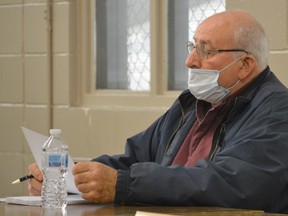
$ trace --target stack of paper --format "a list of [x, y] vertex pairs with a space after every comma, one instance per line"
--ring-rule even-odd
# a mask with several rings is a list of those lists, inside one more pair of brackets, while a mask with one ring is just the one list
[[[4, 199], [1, 199], [1, 201], [12, 204], [26, 205], [33, 206], [41, 206], [41, 196], [17, 196], [13, 197], [8, 197]], [[67, 198], [67, 203], [68, 205], [79, 204], [87, 204], [92, 202], [90, 202], [85, 200], [80, 196], [82, 195], [68, 195]]]

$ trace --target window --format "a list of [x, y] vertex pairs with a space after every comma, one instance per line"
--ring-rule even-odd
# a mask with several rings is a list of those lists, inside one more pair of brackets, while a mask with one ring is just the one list
[[[199, 23], [207, 17], [217, 12], [225, 11], [225, 0], [189, 0], [185, 1], [165, 0], [95, 0], [95, 58], [93, 62], [96, 73], [93, 86], [95, 90], [123, 90], [135, 92], [158, 92], [152, 89], [157, 89], [161, 88], [161, 92], [187, 89], [187, 69], [185, 65], [185, 61], [187, 56], [186, 49], [186, 44], [187, 40], [192, 38]], [[157, 71], [151, 67], [152, 62], [156, 60], [152, 58], [157, 58], [158, 62], [154, 62], [163, 66], [153, 68], [160, 68], [164, 71]], [[160, 35], [155, 35], [153, 31], [158, 31]], [[158, 79], [153, 81], [154, 77], [158, 77]], [[157, 73], [161, 76], [153, 76]]]
[[96, 0], [96, 48], [97, 52], [96, 67], [97, 74], [96, 81], [96, 88], [101, 89], [122, 89], [146, 91], [150, 90], [150, 30], [149, 1], [145, 0]]

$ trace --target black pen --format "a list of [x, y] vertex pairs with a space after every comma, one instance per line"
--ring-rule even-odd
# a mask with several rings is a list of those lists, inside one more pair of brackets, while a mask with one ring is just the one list
[[24, 176], [12, 182], [11, 184], [16, 184], [24, 181], [35, 177], [32, 175], [27, 175], [25, 176]]

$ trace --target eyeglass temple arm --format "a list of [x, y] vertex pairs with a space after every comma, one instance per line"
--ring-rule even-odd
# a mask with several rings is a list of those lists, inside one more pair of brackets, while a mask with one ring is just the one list
[[242, 49], [235, 49], [223, 50], [219, 49], [221, 50], [206, 50], [206, 52], [244, 52], [248, 54], [250, 54], [248, 52]]

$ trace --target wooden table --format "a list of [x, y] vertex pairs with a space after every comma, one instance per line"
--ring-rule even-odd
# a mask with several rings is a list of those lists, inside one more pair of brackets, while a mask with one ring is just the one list
[[[98, 205], [93, 204], [89, 205], [71, 205], [67, 206], [66, 213], [67, 216], [135, 216], [136, 211], [147, 212], [176, 215], [194, 216], [198, 215], [203, 216], [224, 216], [228, 215], [243, 216], [251, 215], [256, 216], [279, 216], [282, 214], [269, 214], [262, 211], [249, 210], [233, 209], [222, 208], [208, 207], [189, 207], [157, 206], [128, 206], [106, 205]], [[63, 214], [58, 214], [54, 212], [42, 212], [42, 207], [26, 206], [16, 205], [10, 204], [0, 203], [0, 215], [3, 216], [56, 216], [63, 216]]]

